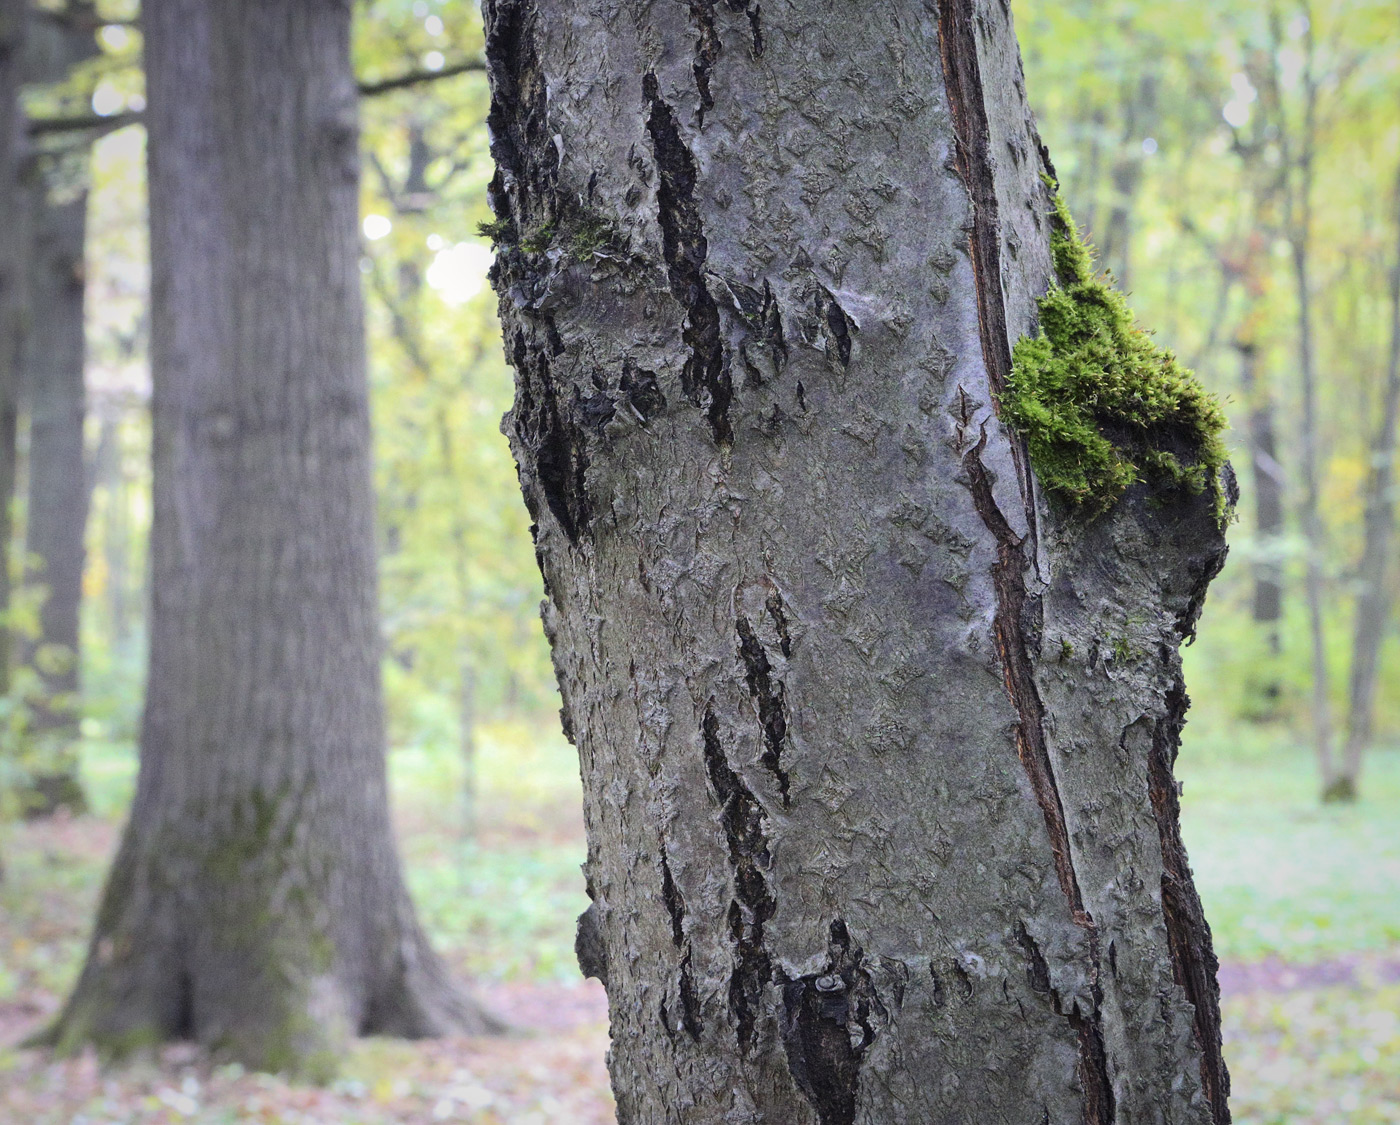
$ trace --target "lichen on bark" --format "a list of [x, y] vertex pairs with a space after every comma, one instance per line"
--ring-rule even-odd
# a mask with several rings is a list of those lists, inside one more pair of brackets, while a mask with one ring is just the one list
[[1051, 248], [1058, 282], [1039, 301], [1039, 332], [1021, 337], [1014, 346], [1011, 375], [1000, 396], [1001, 419], [1026, 439], [1040, 485], [1055, 499], [1091, 518], [1107, 511], [1134, 483], [1196, 495], [1212, 490], [1220, 519], [1226, 518], [1227, 504], [1220, 474], [1227, 458], [1221, 435], [1227, 423], [1219, 402], [1172, 353], [1156, 346], [1148, 332], [1139, 326], [1124, 296], [1094, 270], [1094, 260], [1054, 182], [1046, 178], [1053, 193]]

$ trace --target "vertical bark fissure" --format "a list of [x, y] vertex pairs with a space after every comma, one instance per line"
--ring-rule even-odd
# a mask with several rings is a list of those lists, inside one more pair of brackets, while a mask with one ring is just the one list
[[1180, 678], [1167, 695], [1167, 713], [1155, 726], [1149, 764], [1149, 790], [1154, 817], [1158, 825], [1163, 862], [1162, 902], [1174, 977], [1193, 1007], [1193, 1031], [1201, 1051], [1200, 1070], [1203, 1089], [1216, 1125], [1226, 1125], [1231, 1119], [1228, 1107], [1229, 1077], [1223, 1060], [1216, 958], [1208, 924], [1195, 889], [1179, 827], [1179, 800], [1173, 769], [1188, 700]]
[[714, 12], [715, 0], [690, 0], [689, 4], [691, 17], [697, 28], [697, 39], [695, 45], [695, 56], [692, 68], [700, 103], [697, 113], [697, 125], [703, 129], [705, 115], [715, 104], [710, 81], [711, 72], [721, 53], [722, 46], [715, 24]]
[[[1035, 527], [1033, 491], [1023, 443], [1011, 441], [1026, 510], [1028, 536], [1018, 536], [996, 503], [991, 479], [980, 457], [988, 438], [984, 427], [977, 442], [962, 460], [976, 510], [996, 543], [997, 557], [992, 573], [996, 596], [994, 635], [1008, 696], [1018, 715], [1016, 742], [1019, 755], [1044, 816], [1059, 880], [1076, 924], [1087, 933], [1092, 964], [1090, 970], [1094, 1010], [1083, 1014], [1076, 1006], [1066, 1017], [1078, 1036], [1085, 1125], [1106, 1125], [1115, 1119], [1115, 1103], [1103, 1037], [1097, 927], [1085, 906], [1072, 859], [1068, 829], [1044, 733], [1044, 711], [1022, 625], [1027, 605], [1026, 569], [1034, 560], [1025, 551]], [[1004, 388], [1011, 372], [1011, 348], [1001, 286], [997, 199], [989, 152], [989, 132], [977, 53], [972, 0], [944, 0], [939, 5], [939, 37], [947, 94], [953, 121], [957, 164], [970, 196], [973, 219], [969, 238], [984, 362], [994, 397]]]
[[684, 931], [685, 911], [685, 899], [674, 880], [664, 839], [661, 843], [660, 863], [662, 878], [662, 896], [670, 921], [673, 946], [681, 953], [678, 987], [681, 1004], [682, 1025], [692, 1038], [698, 1040], [703, 1028], [700, 1018], [700, 1005], [692, 968], [692, 950]]
[[710, 783], [721, 810], [721, 824], [726, 838], [734, 886], [727, 919], [736, 957], [729, 987], [729, 1010], [734, 1019], [740, 1046], [746, 1051], [753, 1047], [759, 1006], [772, 976], [772, 962], [764, 942], [764, 926], [776, 913], [777, 905], [765, 873], [772, 865], [765, 825], [768, 815], [760, 802], [728, 762], [721, 739], [717, 718], [712, 704], [705, 709], [701, 726], [705, 763]]
[[739, 639], [739, 653], [745, 667], [746, 681], [757, 710], [765, 747], [760, 762], [772, 773], [778, 784], [784, 807], [790, 807], [790, 777], [782, 765], [782, 756], [788, 728], [788, 721], [783, 682], [776, 678], [764, 647], [747, 618], [741, 615], [736, 622]]
[[[783, 1042], [790, 1072], [798, 1087], [817, 1113], [821, 1125], [854, 1125], [862, 1057], [876, 1037], [870, 1016], [880, 1007], [860, 947], [854, 944], [844, 921], [838, 918], [831, 923], [827, 966], [822, 972], [783, 982]], [[852, 1025], [860, 1031], [857, 1040]]]
[[[938, 3], [940, 52], [953, 127], [957, 167], [970, 195], [972, 218], [968, 247], [974, 274], [980, 336], [990, 387], [995, 398], [1005, 387], [1012, 369], [1011, 343], [1001, 291], [998, 204], [989, 151], [990, 137], [975, 38], [974, 0], [942, 0]], [[1026, 515], [1032, 562], [1034, 561], [1037, 526], [1032, 476], [1024, 441], [1012, 440], [1011, 450]], [[1048, 157], [1042, 146], [1041, 159], [1048, 166]]]
[[1072, 860], [1068, 829], [1044, 734], [1044, 706], [1038, 690], [1022, 626], [1026, 600], [1024, 539], [1016, 535], [995, 501], [991, 480], [980, 458], [987, 441], [985, 426], [976, 444], [964, 457], [963, 463], [976, 509], [997, 543], [997, 558], [992, 575], [996, 593], [994, 635], [1008, 697], [1017, 711], [1016, 743], [1019, 755], [1044, 816], [1059, 879], [1075, 922], [1087, 935], [1091, 958], [1090, 973], [1094, 1010], [1084, 1014], [1075, 1005], [1065, 1017], [1078, 1035], [1085, 1125], [1107, 1125], [1115, 1120], [1115, 1102], [1104, 1043], [1100, 1005], [1098, 929], [1086, 908]]
[[716, 443], [730, 445], [734, 437], [727, 413], [733, 396], [730, 371], [724, 353], [718, 307], [703, 278], [709, 248], [695, 195], [698, 173], [695, 159], [682, 138], [674, 111], [660, 95], [655, 74], [647, 73], [642, 82], [648, 110], [647, 127], [658, 172], [657, 207], [671, 293], [687, 311], [681, 334], [689, 351], [681, 376], [683, 391], [692, 404], [702, 407]]

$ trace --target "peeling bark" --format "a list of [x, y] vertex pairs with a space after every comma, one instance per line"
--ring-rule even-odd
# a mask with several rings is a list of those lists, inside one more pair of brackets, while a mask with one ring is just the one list
[[[996, 419], [996, 393], [1050, 279], [1048, 165], [1025, 103], [1019, 60], [1005, 8], [982, 0], [906, 1], [864, 8], [858, 23], [834, 0], [783, 8], [740, 3], [600, 4], [583, 12], [553, 0], [486, 0], [499, 241], [494, 275], [518, 397], [507, 420], [548, 596], [541, 611], [584, 780], [591, 906], [579, 923], [580, 965], [606, 980], [612, 1016], [611, 1070], [620, 1123], [840, 1125], [989, 1120], [1206, 1123], [1228, 1121], [1209, 941], [1169, 803], [1153, 802], [1183, 708], [1178, 653], [1225, 551], [1210, 497], [1151, 497], [1139, 486], [1096, 523], [1068, 520], [1041, 500], [1024, 448]], [[561, 232], [579, 223], [612, 232], [606, 248], [581, 247]], [[551, 230], [547, 252], [529, 232]]]

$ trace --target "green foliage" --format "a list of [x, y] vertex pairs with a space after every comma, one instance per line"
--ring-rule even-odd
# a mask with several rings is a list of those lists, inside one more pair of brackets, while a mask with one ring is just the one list
[[1134, 482], [1143, 481], [1155, 488], [1200, 493], [1212, 487], [1222, 518], [1226, 512], [1220, 476], [1227, 455], [1220, 435], [1227, 423], [1217, 401], [1137, 324], [1125, 298], [1094, 272], [1093, 260], [1056, 188], [1050, 243], [1058, 281], [1039, 302], [1039, 334], [1021, 338], [1014, 347], [1012, 375], [1000, 397], [1002, 419], [1026, 438], [1039, 480], [1049, 494], [1092, 517], [1108, 510]]

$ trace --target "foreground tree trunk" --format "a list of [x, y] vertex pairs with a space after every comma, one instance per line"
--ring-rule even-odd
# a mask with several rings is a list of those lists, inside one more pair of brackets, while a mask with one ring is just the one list
[[137, 797], [104, 894], [86, 967], [50, 1038], [63, 1048], [90, 1041], [115, 1049], [173, 1037], [192, 1038], [248, 1065], [322, 1073], [347, 1034], [425, 1035], [487, 1026], [483, 1017], [453, 989], [419, 929], [401, 877], [387, 813], [366, 380], [358, 269], [356, 91], [349, 64], [350, 1], [148, 0], [143, 9], [149, 97], [154, 445], [150, 666]]
[[[1336, 795], [1350, 801], [1357, 796], [1363, 757], [1372, 740], [1380, 652], [1391, 612], [1391, 599], [1388, 587], [1394, 529], [1397, 424], [1400, 420], [1400, 244], [1398, 240], [1389, 283], [1390, 324], [1390, 348], [1382, 398], [1382, 420], [1372, 447], [1371, 472], [1366, 491], [1363, 550], [1359, 568], [1360, 592], [1357, 601], [1349, 685], [1348, 729]], [[1400, 233], [1400, 178], [1395, 191], [1397, 233]]]
[[80, 813], [87, 805], [78, 772], [79, 623], [88, 499], [84, 445], [85, 394], [84, 255], [87, 191], [79, 187], [71, 198], [54, 199], [47, 184], [41, 183], [35, 191], [33, 248], [29, 271], [31, 301], [30, 330], [25, 355], [25, 377], [30, 429], [26, 542], [26, 581], [43, 587], [38, 638], [26, 646], [25, 661], [37, 674], [40, 694], [28, 706], [28, 733], [41, 766], [27, 784], [26, 811], [31, 815], [48, 815], [61, 808]]
[[562, 0], [485, 0], [500, 304], [518, 394], [508, 424], [547, 586], [544, 620], [584, 778], [590, 908], [579, 922], [580, 965], [607, 983], [612, 1023], [611, 1070], [620, 1123], [827, 1125], [988, 1121], [1217, 1123], [1229, 1120], [1211, 943], [1180, 840], [1173, 766], [1186, 704], [1177, 650], [1225, 553], [1211, 498], [1152, 495], [1140, 484], [1095, 522], [1051, 508], [994, 405], [1052, 274], [1047, 164], [1026, 107], [1015, 40], [1003, 5], [979, 0], [902, 0], [860, 7], [813, 0], [786, 5], [698, 2], [585, 13]]

